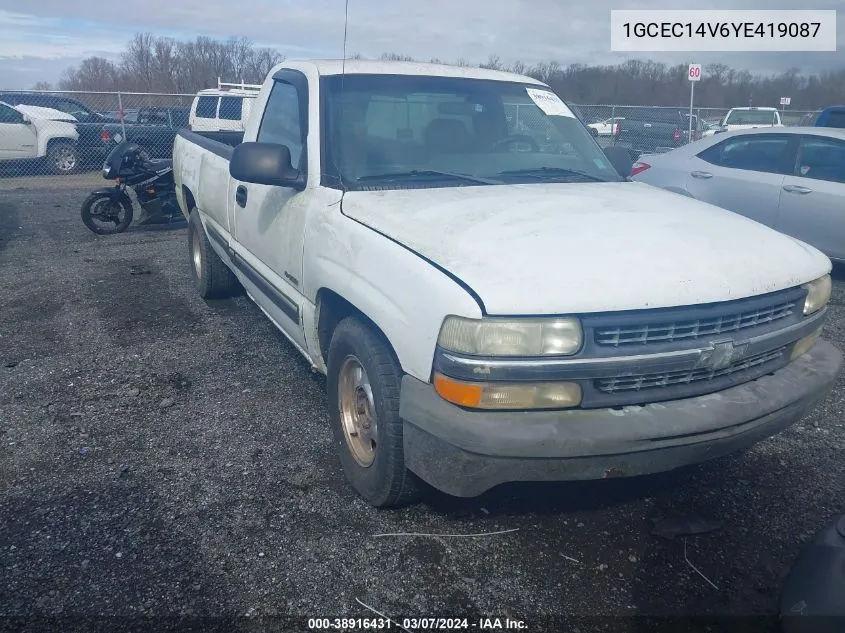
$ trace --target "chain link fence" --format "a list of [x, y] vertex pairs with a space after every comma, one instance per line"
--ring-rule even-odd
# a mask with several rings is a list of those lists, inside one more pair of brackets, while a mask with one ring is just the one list
[[[187, 127], [194, 94], [4, 91], [0, 90], [0, 177], [52, 174], [71, 174], [100, 169], [107, 153], [124, 138], [139, 143], [152, 158], [171, 158], [174, 136], [180, 128]], [[652, 151], [671, 148], [689, 142], [689, 107], [650, 107], [604, 104], [571, 104], [574, 110], [602, 146], [619, 144], [637, 151]], [[693, 108], [693, 140], [706, 136], [722, 123], [729, 109]], [[537, 110], [510, 105], [507, 112], [510, 131], [529, 132], [543, 123], [531, 120], [538, 115]], [[784, 125], [810, 125], [819, 111], [784, 110], [780, 115]], [[657, 122], [651, 129], [626, 127], [624, 121], [643, 116], [644, 111]], [[658, 127], [666, 138], [655, 138]]]
[[193, 94], [4, 91], [0, 89], [0, 177], [46, 175], [66, 175], [101, 169], [104, 160], [113, 147], [126, 138], [138, 143], [153, 158], [171, 158], [174, 138], [178, 129], [187, 127]]

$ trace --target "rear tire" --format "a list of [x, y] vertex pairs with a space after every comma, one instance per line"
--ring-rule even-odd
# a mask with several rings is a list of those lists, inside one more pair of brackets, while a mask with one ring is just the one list
[[117, 199], [116, 204], [123, 210], [123, 216], [118, 223], [102, 225], [96, 223], [94, 216], [98, 217], [101, 211], [100, 206], [108, 204], [112, 195], [100, 194], [102, 195], [90, 194], [83, 203], [81, 210], [81, 218], [86, 227], [94, 233], [100, 235], [110, 235], [120, 233], [126, 230], [132, 222], [133, 216], [133, 208], [131, 200], [124, 193]]
[[419, 479], [404, 466], [403, 423], [399, 415], [399, 400], [402, 372], [391, 348], [383, 337], [359, 318], [347, 317], [337, 327], [332, 335], [328, 355], [327, 387], [330, 417], [336, 447], [345, 476], [357, 494], [374, 507], [395, 507], [409, 504], [421, 498], [423, 487]]
[[76, 147], [73, 143], [65, 141], [59, 141], [50, 144], [46, 155], [47, 165], [50, 172], [57, 175], [66, 175], [75, 173], [79, 167], [79, 157]]
[[192, 278], [197, 291], [203, 299], [221, 299], [240, 294], [242, 287], [235, 276], [213, 249], [208, 239], [197, 210], [193, 209], [190, 213], [188, 239], [189, 260]]

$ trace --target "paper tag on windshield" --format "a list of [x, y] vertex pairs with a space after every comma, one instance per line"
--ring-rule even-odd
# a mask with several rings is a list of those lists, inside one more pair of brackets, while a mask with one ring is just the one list
[[544, 113], [550, 116], [563, 116], [575, 118], [574, 114], [558, 96], [549, 90], [526, 88], [527, 94]]

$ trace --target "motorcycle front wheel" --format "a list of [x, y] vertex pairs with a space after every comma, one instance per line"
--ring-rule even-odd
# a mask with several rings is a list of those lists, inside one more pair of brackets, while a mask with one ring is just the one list
[[115, 199], [111, 194], [90, 194], [84, 202], [81, 209], [82, 221], [89, 230], [99, 235], [108, 235], [123, 232], [131, 224], [133, 217], [132, 201], [124, 194]]

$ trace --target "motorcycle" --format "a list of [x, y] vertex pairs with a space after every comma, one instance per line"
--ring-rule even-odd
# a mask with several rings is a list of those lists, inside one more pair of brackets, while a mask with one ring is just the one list
[[91, 231], [99, 235], [107, 235], [119, 233], [127, 229], [137, 213], [136, 225], [185, 223], [176, 198], [172, 160], [151, 160], [137, 144], [125, 141], [111, 151], [103, 164], [103, 178], [117, 182], [115, 187], [93, 191], [84, 201], [81, 210], [82, 221]]

